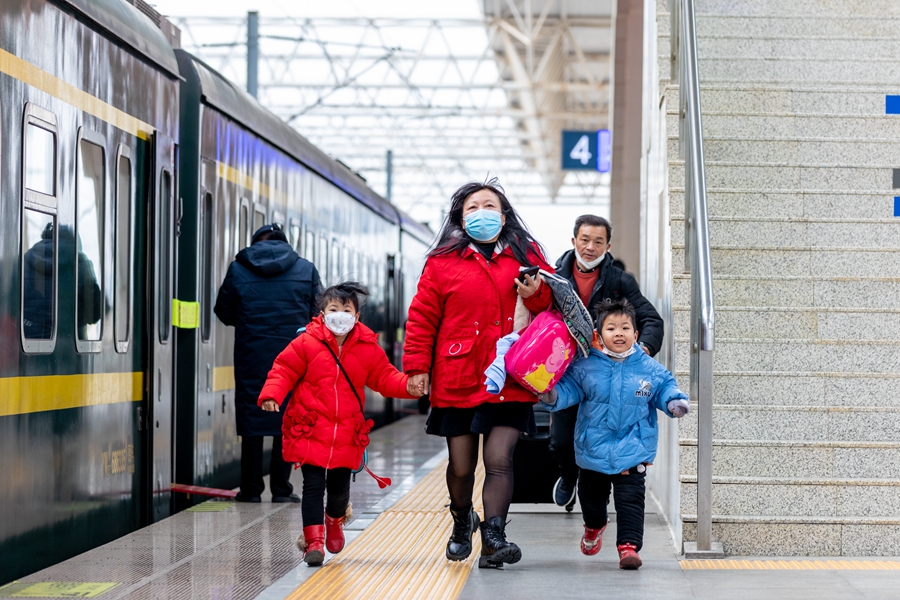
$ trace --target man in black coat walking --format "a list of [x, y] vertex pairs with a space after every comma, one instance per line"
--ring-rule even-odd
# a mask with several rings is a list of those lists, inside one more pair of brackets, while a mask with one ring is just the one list
[[230, 265], [216, 301], [215, 313], [224, 324], [235, 327], [234, 362], [235, 384], [236, 431], [241, 438], [241, 481], [237, 501], [260, 502], [263, 489], [263, 437], [273, 436], [273, 445], [270, 467], [270, 487], [274, 502], [300, 502], [289, 481], [291, 465], [282, 459], [282, 416], [285, 412], [266, 412], [257, 407], [257, 400], [276, 357], [294, 338], [298, 329], [305, 326], [313, 316], [320, 287], [320, 276], [313, 264], [297, 255], [278, 224], [262, 226], [254, 235], [250, 246], [240, 251]]
[[[638, 344], [649, 356], [655, 356], [662, 346], [664, 331], [663, 321], [656, 309], [642, 294], [635, 278], [614, 263], [614, 259], [609, 253], [612, 228], [607, 219], [594, 215], [582, 215], [576, 219], [572, 241], [573, 249], [563, 254], [555, 265], [557, 275], [570, 281], [594, 320], [597, 316], [596, 305], [604, 299], [626, 299], [635, 308], [637, 329], [639, 334]], [[554, 489], [554, 500], [560, 507], [574, 501], [578, 471], [575, 461], [574, 444], [574, 432], [578, 405], [553, 413], [551, 424], [551, 436], [550, 449], [560, 464], [560, 477]]]

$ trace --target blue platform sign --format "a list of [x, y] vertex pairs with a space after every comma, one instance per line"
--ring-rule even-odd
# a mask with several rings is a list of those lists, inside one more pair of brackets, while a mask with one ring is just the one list
[[597, 134], [598, 157], [597, 158], [597, 171], [604, 173], [609, 172], [611, 167], [611, 135], [609, 130], [599, 130]]
[[562, 131], [562, 170], [595, 170], [597, 165], [597, 136], [596, 131]]
[[562, 170], [589, 170], [603, 172], [609, 172], [611, 163], [611, 138], [609, 130], [601, 130], [597, 131], [563, 131], [562, 148]]

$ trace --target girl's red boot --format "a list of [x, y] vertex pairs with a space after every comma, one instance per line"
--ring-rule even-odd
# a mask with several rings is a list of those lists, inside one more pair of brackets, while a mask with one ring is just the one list
[[324, 525], [312, 525], [303, 528], [303, 535], [305, 539], [305, 544], [304, 561], [310, 566], [320, 566], [324, 561], [324, 539], [325, 529]]
[[343, 549], [345, 542], [344, 534], [342, 529], [344, 518], [333, 518], [325, 514], [325, 546], [328, 551], [333, 554], [339, 553]]

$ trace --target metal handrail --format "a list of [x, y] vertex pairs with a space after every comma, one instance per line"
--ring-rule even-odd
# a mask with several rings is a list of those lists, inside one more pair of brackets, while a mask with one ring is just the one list
[[672, 21], [671, 34], [673, 74], [678, 73], [680, 111], [679, 120], [679, 145], [681, 157], [685, 162], [685, 258], [684, 273], [691, 273], [690, 395], [698, 410], [697, 515], [697, 549], [700, 553], [712, 549], [712, 522], [711, 507], [712, 485], [712, 372], [715, 335], [713, 288], [700, 102], [696, 31], [693, 0], [670, 0]]

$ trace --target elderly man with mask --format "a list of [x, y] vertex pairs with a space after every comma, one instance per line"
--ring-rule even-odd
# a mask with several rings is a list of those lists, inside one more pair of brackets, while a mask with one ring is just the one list
[[[650, 356], [656, 355], [661, 348], [664, 330], [663, 321], [656, 309], [642, 294], [635, 277], [613, 264], [614, 260], [609, 251], [612, 232], [612, 227], [607, 219], [594, 215], [582, 215], [576, 219], [572, 241], [573, 249], [563, 254], [556, 263], [556, 274], [569, 280], [590, 313], [592, 319], [596, 319], [596, 305], [606, 299], [626, 299], [635, 309], [639, 346]], [[553, 414], [551, 425], [551, 438], [550, 449], [560, 466], [560, 476], [554, 488], [554, 502], [563, 507], [574, 501], [578, 476], [578, 467], [575, 462], [574, 443], [574, 431], [578, 408], [574, 406]]]

